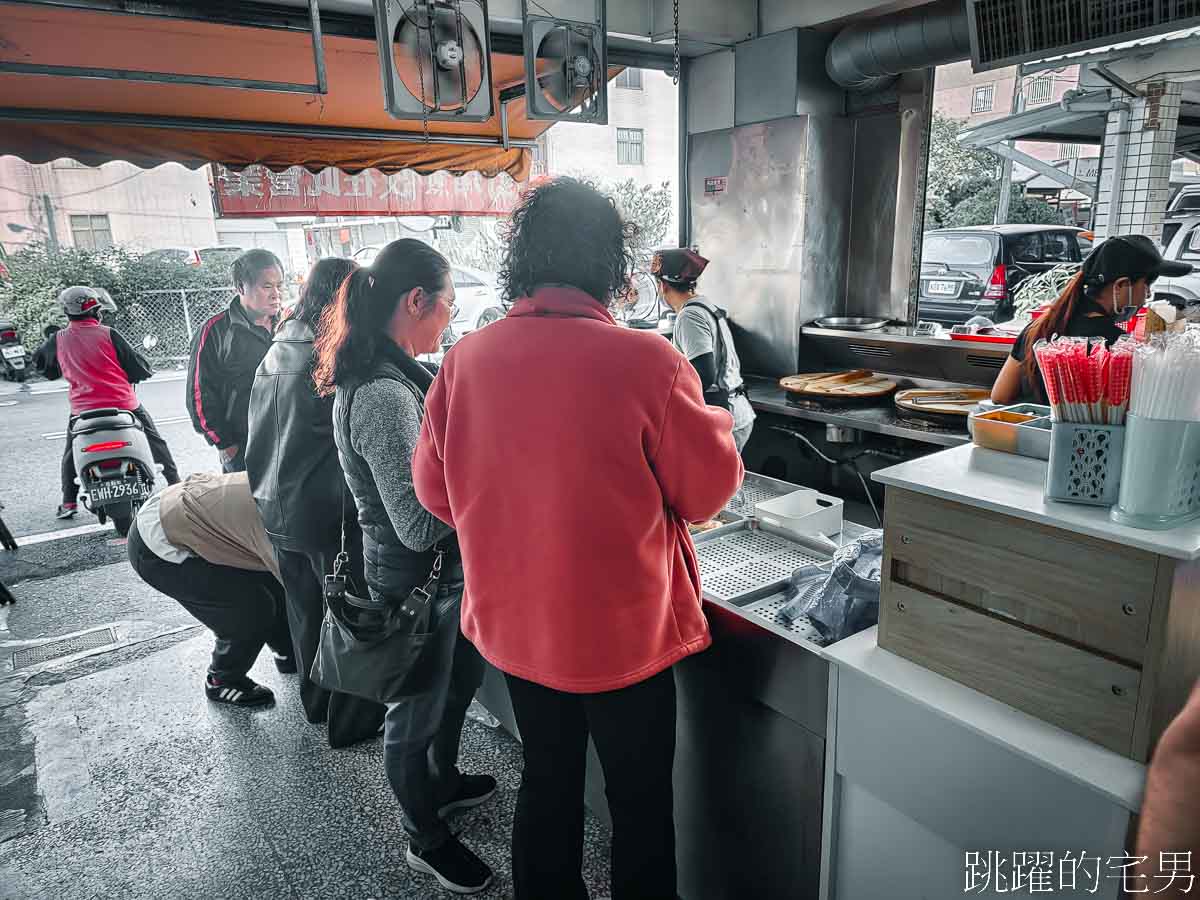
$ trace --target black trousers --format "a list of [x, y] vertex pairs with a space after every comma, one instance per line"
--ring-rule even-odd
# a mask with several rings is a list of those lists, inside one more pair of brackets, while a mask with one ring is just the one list
[[569, 694], [506, 675], [524, 755], [524, 770], [518, 796], [512, 842], [515, 900], [588, 900], [581, 874], [584, 824], [584, 789], [588, 735], [592, 737], [604, 772], [606, 793], [613, 825], [611, 860], [612, 900], [673, 900], [677, 897], [672, 775], [675, 744], [676, 698], [673, 673], [669, 669], [641, 683], [620, 690], [596, 694]]
[[209, 673], [220, 679], [244, 677], [253, 664], [265, 643], [278, 655], [291, 656], [292, 646], [284, 605], [283, 589], [271, 574], [216, 565], [194, 556], [179, 564], [161, 559], [145, 546], [138, 532], [136, 520], [128, 532], [127, 552], [133, 568], [146, 583], [177, 601], [192, 615], [213, 632], [216, 638]]
[[[143, 405], [131, 411], [141, 424], [151, 450], [154, 461], [162, 465], [163, 469], [162, 473], [168, 484], [176, 484], [180, 479], [178, 469], [168, 446], [158, 430], [154, 421]], [[70, 416], [68, 422], [66, 440], [61, 467], [61, 477], [63, 504], [76, 504], [80, 488], [75, 482], [77, 474], [73, 457], [73, 441], [71, 430], [78, 417]]]
[[[326, 722], [330, 747], [344, 747], [376, 736], [384, 720], [385, 706], [366, 699], [324, 689], [310, 679], [309, 674], [316, 655], [324, 613], [323, 576], [332, 572], [336, 547], [323, 551], [289, 549], [276, 545], [275, 549], [286, 596], [286, 609], [301, 682], [300, 694], [305, 716], [310, 723]], [[354, 529], [355, 535], [347, 534], [352, 570], [356, 567], [355, 582], [363, 586], [361, 534]]]
[[428, 662], [433, 664], [426, 689], [387, 706], [384, 741], [384, 767], [401, 809], [401, 821], [413, 844], [426, 851], [437, 849], [450, 837], [450, 829], [438, 814], [439, 807], [454, 798], [460, 786], [461, 774], [457, 765], [466, 711], [484, 676], [484, 661], [475, 647], [461, 634], [460, 613], [463, 584], [460, 566], [457, 572], [444, 577], [433, 601], [442, 612], [434, 627], [434, 636], [424, 649]]

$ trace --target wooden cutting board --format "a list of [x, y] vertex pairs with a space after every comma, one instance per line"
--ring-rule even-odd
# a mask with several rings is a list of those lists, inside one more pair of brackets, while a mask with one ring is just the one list
[[861, 369], [840, 373], [808, 373], [784, 377], [779, 383], [786, 391], [812, 397], [867, 398], [887, 396], [898, 388], [895, 382], [877, 375], [869, 370]]
[[941, 390], [923, 389], [912, 389], [899, 392], [894, 399], [897, 407], [912, 412], [967, 417], [978, 403], [990, 397], [990, 391], [978, 389], [945, 389]]

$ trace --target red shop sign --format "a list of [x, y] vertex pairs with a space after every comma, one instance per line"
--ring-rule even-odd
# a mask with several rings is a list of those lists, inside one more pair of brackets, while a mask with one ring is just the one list
[[302, 167], [294, 167], [278, 174], [255, 164], [237, 172], [215, 163], [213, 167], [215, 194], [220, 215], [225, 218], [300, 215], [395, 215], [479, 215], [504, 216], [512, 212], [522, 193], [522, 186], [505, 174], [486, 179], [477, 172], [456, 176], [444, 172], [421, 176], [409, 169], [389, 176], [372, 169], [351, 176], [331, 167], [315, 175]]

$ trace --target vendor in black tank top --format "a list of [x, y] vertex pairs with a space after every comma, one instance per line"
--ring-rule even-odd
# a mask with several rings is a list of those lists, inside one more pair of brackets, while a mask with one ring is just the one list
[[1109, 238], [1096, 247], [1077, 274], [1041, 318], [1034, 321], [1021, 332], [992, 389], [991, 400], [998, 405], [1009, 405], [1024, 400], [1046, 404], [1046, 395], [1033, 351], [1038, 340], [1061, 336], [1104, 338], [1110, 346], [1127, 333], [1119, 326], [1132, 318], [1151, 296], [1151, 287], [1158, 276], [1177, 277], [1192, 271], [1192, 265], [1164, 260], [1153, 242], [1143, 235], [1123, 235]]

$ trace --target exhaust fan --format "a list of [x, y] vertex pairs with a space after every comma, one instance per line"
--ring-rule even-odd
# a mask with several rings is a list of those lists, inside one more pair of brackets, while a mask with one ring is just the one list
[[394, 118], [406, 120], [485, 121], [493, 116], [489, 22], [486, 0], [373, 0], [379, 56], [387, 110]]
[[[527, 118], [535, 120], [567, 121], [607, 125], [607, 86], [606, 15], [604, 0], [596, 0], [593, 22], [584, 22], [549, 16], [529, 15], [529, 0], [522, 0], [526, 78]], [[541, 2], [536, 7], [545, 11]]]

